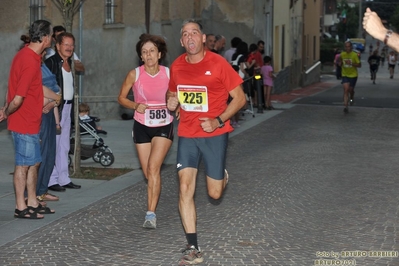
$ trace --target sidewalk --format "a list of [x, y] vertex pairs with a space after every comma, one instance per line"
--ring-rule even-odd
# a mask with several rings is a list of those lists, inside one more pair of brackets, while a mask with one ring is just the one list
[[[82, 189], [67, 189], [67, 191], [58, 193], [50, 192], [60, 197], [60, 201], [56, 202], [48, 202], [49, 207], [55, 209], [56, 213], [52, 215], [46, 215], [44, 219], [32, 221], [33, 220], [17, 219], [13, 218], [13, 212], [15, 203], [12, 178], [12, 174], [14, 165], [13, 160], [13, 149], [11, 136], [4, 127], [6, 123], [0, 123], [0, 145], [2, 149], [0, 156], [0, 247], [15, 239], [63, 218], [106, 197], [121, 191], [145, 179], [142, 174], [136, 152], [131, 137], [131, 131], [133, 120], [105, 120], [100, 122], [101, 125], [108, 133], [104, 140], [107, 145], [111, 148], [115, 157], [115, 163], [110, 167], [117, 168], [131, 168], [135, 170], [110, 181], [96, 180], [72, 179], [74, 183], [82, 185]], [[230, 134], [230, 138], [240, 134], [266, 120], [271, 118], [292, 107], [291, 102], [302, 97], [314, 94], [335, 86], [339, 83], [334, 80], [327, 78], [320, 83], [312, 85], [308, 87], [295, 90], [289, 93], [280, 95], [273, 95], [272, 100], [276, 110], [257, 113], [257, 109], [254, 107], [254, 117], [250, 114], [246, 114], [241, 122], [241, 127], [237, 128]], [[177, 147], [177, 135], [165, 161], [166, 166], [175, 164]], [[100, 167], [102, 166], [90, 159], [81, 162], [81, 166], [91, 166]]]
[[302, 88], [298, 88], [291, 91], [283, 94], [273, 95], [271, 97], [272, 102], [277, 103], [292, 103], [299, 99], [303, 98], [304, 97], [316, 94], [330, 88], [340, 85], [340, 80], [335, 80], [335, 76], [329, 75], [322, 75], [321, 78], [321, 82], [316, 83]]

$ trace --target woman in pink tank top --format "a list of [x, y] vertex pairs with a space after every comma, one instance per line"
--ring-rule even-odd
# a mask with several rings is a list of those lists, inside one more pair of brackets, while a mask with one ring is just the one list
[[[148, 181], [147, 190], [147, 211], [143, 228], [156, 229], [156, 215], [155, 213], [159, 198], [161, 189], [161, 167], [166, 156], [172, 144], [174, 133], [173, 122], [173, 118], [166, 106], [166, 93], [168, 89], [169, 79], [169, 68], [158, 64], [165, 56], [167, 51], [166, 44], [163, 38], [154, 35], [142, 34], [139, 41], [136, 45], [137, 54], [144, 64], [130, 71], [127, 75], [120, 90], [118, 101], [123, 107], [134, 110], [134, 121], [132, 135], [144, 175]], [[128, 94], [132, 88], [134, 100], [129, 99]]]

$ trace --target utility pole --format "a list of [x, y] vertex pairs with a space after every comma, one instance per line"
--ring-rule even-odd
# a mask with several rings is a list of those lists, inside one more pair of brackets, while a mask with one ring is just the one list
[[359, 26], [358, 38], [362, 38], [362, 34], [363, 30], [362, 25], [362, 20], [363, 16], [362, 5], [363, 0], [359, 0], [359, 23], [358, 28]]

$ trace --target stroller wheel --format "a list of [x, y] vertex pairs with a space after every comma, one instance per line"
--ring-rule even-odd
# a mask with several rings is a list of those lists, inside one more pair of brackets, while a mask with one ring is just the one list
[[114, 161], [114, 156], [113, 154], [108, 152], [104, 152], [100, 157], [100, 164], [105, 167], [112, 165]]
[[94, 161], [94, 162], [99, 163], [100, 161], [101, 156], [103, 153], [103, 151], [99, 150], [92, 156], [92, 157]]

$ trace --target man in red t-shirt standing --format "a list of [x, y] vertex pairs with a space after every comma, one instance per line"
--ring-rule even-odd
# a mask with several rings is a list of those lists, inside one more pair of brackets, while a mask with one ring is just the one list
[[[241, 85], [242, 79], [224, 58], [214, 53], [204, 50], [204, 44], [206, 37], [202, 30], [201, 24], [194, 20], [186, 20], [182, 25], [180, 42], [187, 52], [178, 57], [171, 66], [169, 89], [167, 93], [167, 105], [169, 110], [174, 111], [180, 106], [180, 121], [178, 127], [179, 142], [178, 143], [177, 164], [180, 186], [179, 209], [188, 244], [178, 265], [196, 264], [202, 262], [203, 258], [198, 246], [196, 228], [196, 211], [194, 199], [197, 173], [201, 158], [204, 160], [208, 192], [209, 196], [215, 199], [220, 198], [228, 181], [228, 175], [225, 169], [226, 153], [228, 141], [228, 135], [233, 129], [229, 122], [230, 118], [242, 108], [246, 102], [244, 93]], [[227, 104], [228, 96], [233, 99]]]
[[[12, 134], [15, 151], [14, 185], [16, 201], [15, 218], [40, 219], [44, 217], [41, 213], [46, 213], [46, 209], [39, 204], [36, 198], [36, 188], [38, 168], [41, 162], [40, 144], [39, 135], [43, 105], [43, 95], [41, 66], [42, 52], [51, 45], [51, 25], [48, 21], [42, 20], [38, 20], [33, 23], [29, 30], [30, 43], [19, 51], [14, 58], [12, 62], [8, 84], [7, 101], [6, 105], [0, 111], [0, 122], [8, 118], [8, 129]], [[26, 203], [24, 193], [26, 189], [28, 198]]]
[[[258, 47], [255, 43], [251, 43], [249, 47], [249, 52], [250, 52], [247, 58], [247, 72], [249, 76], [253, 76], [256, 74], [260, 74], [260, 70], [263, 65], [263, 61], [262, 56], [258, 49]], [[251, 79], [250, 83], [250, 94], [252, 98], [252, 102], [258, 104], [258, 97], [256, 89], [255, 79]], [[261, 105], [256, 107], [261, 108]], [[259, 95], [259, 96], [261, 100], [261, 95]]]

